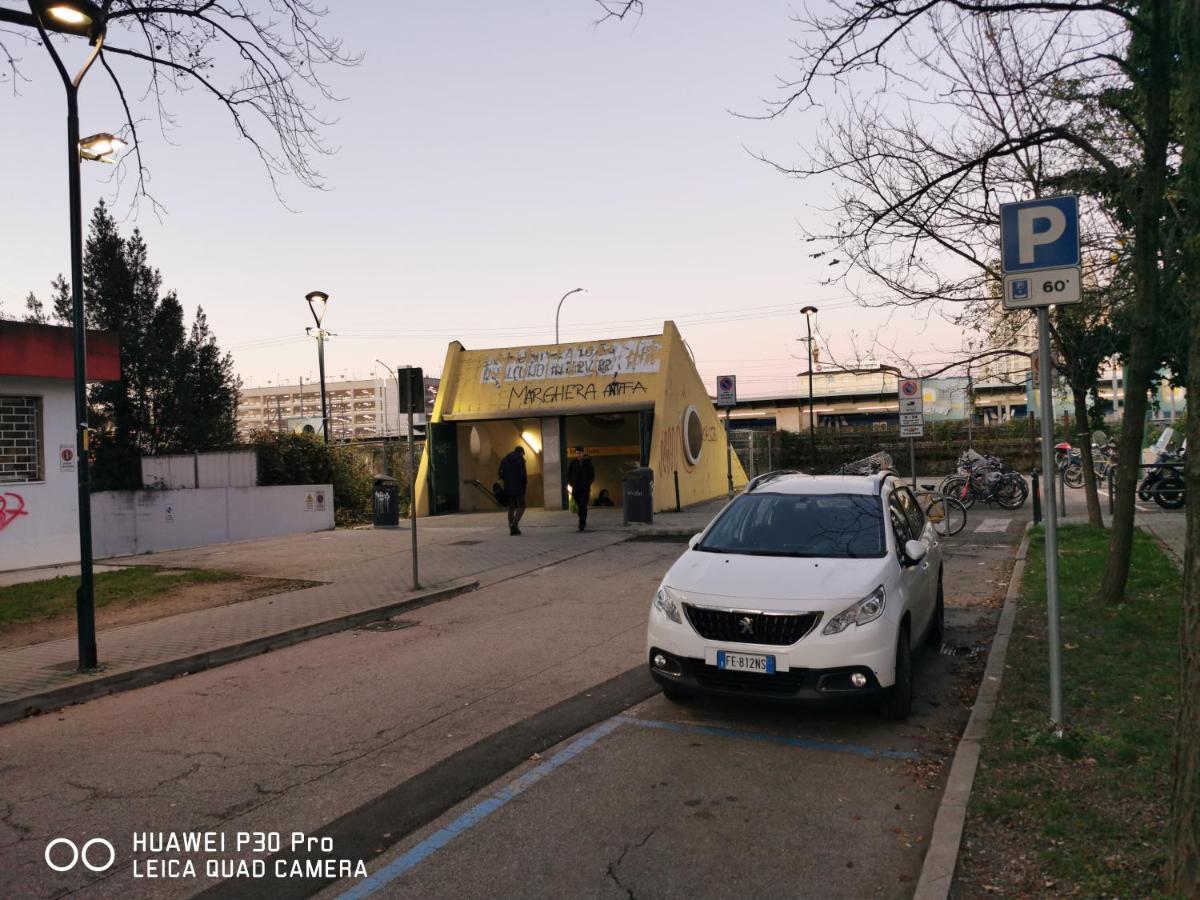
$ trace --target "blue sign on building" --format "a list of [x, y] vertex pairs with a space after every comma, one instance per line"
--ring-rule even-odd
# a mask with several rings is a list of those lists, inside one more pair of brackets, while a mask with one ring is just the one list
[[1080, 266], [1078, 200], [1077, 196], [1062, 196], [1005, 204], [1000, 206], [1001, 230], [1002, 270], [1007, 273]]

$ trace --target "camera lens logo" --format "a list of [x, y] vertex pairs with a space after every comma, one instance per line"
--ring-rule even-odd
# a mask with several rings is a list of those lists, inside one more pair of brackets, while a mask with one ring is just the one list
[[[99, 873], [108, 870], [115, 863], [115, 849], [112, 843], [102, 838], [94, 838], [89, 840], [80, 848], [71, 840], [59, 837], [49, 842], [46, 848], [44, 856], [46, 864], [56, 872], [65, 872], [73, 870], [80, 862], [90, 871]], [[92, 850], [97, 845], [107, 849], [107, 860], [100, 865], [96, 864], [97, 860], [103, 860], [103, 850]], [[68, 849], [62, 851], [54, 852], [60, 845]], [[62, 864], [64, 858], [70, 861]]]

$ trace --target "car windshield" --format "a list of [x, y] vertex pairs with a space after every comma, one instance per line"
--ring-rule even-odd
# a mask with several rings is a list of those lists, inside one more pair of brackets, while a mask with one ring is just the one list
[[799, 557], [842, 558], [882, 557], [885, 552], [884, 522], [881, 501], [878, 496], [855, 494], [806, 495], [762, 493], [741, 496], [726, 509], [695, 549], [706, 552]]

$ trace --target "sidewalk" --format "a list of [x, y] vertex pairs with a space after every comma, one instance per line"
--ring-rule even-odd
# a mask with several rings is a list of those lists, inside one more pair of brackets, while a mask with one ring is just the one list
[[408, 528], [339, 530], [248, 541], [109, 560], [107, 564], [219, 569], [244, 574], [325, 582], [315, 587], [102, 631], [97, 637], [102, 671], [86, 674], [76, 672], [77, 648], [74, 637], [0, 652], [0, 723], [20, 718], [34, 710], [44, 710], [265, 652], [521, 575], [641, 535], [684, 538], [702, 529], [722, 505], [721, 499], [679, 513], [661, 514], [653, 525], [623, 525], [620, 509], [593, 510], [587, 533], [577, 533], [574, 513], [530, 510], [522, 522], [522, 537], [509, 536], [503, 512], [447, 516], [418, 520], [420, 590], [412, 591], [411, 535]]

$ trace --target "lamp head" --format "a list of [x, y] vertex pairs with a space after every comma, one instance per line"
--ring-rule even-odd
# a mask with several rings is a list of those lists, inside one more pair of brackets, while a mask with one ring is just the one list
[[98, 133], [79, 140], [79, 153], [81, 158], [110, 164], [115, 163], [119, 153], [128, 145], [125, 141], [109, 133]]
[[52, 31], [90, 37], [95, 37], [105, 30], [105, 12], [91, 0], [35, 0], [34, 7], [45, 28]]
[[801, 314], [807, 315], [814, 314], [818, 312], [817, 307], [809, 305], [804, 307], [800, 310]]
[[306, 294], [306, 299], [317, 323], [318, 327], [320, 327], [329, 299], [329, 295], [322, 291], [313, 291]]

